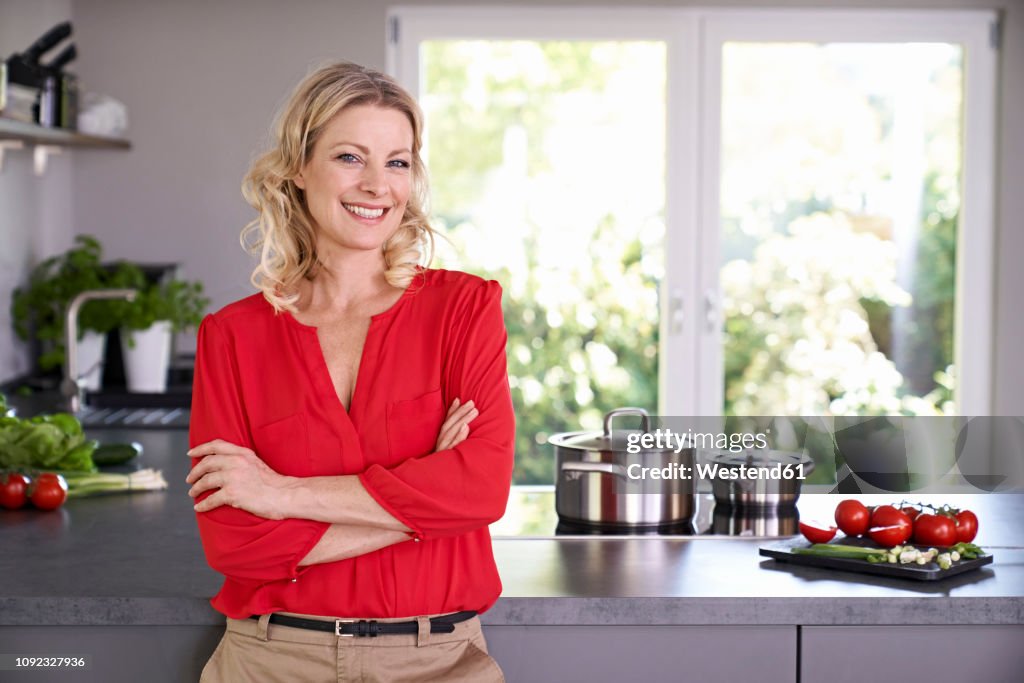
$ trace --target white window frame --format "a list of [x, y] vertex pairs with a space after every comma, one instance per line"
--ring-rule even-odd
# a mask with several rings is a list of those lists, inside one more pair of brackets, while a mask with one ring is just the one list
[[723, 347], [719, 301], [721, 50], [726, 41], [889, 42], [949, 42], [964, 45], [964, 150], [962, 172], [962, 202], [958, 229], [954, 348], [958, 379], [955, 398], [960, 415], [991, 415], [993, 388], [995, 130], [997, 53], [991, 38], [999, 17], [994, 11], [779, 9], [474, 7], [396, 7], [388, 11], [387, 71], [419, 97], [418, 45], [425, 40], [456, 39], [599, 40], [657, 40], [667, 45], [665, 254], [667, 262], [663, 281], [659, 362], [659, 412], [666, 415], [721, 415], [723, 403]]
[[659, 412], [663, 414], [697, 415], [698, 388], [692, 381], [698, 344], [697, 328], [684, 324], [668, 326], [665, 321], [684, 315], [686, 310], [669, 311], [671, 304], [683, 304], [697, 283], [698, 251], [686, 246], [697, 243], [697, 189], [696, 166], [682, 154], [673, 154], [670, 150], [696, 150], [699, 143], [696, 107], [698, 49], [696, 15], [666, 9], [562, 8], [487, 8], [443, 7], [417, 8], [395, 7], [389, 14], [389, 44], [387, 70], [417, 97], [421, 89], [418, 68], [418, 45], [425, 40], [456, 39], [603, 40], [648, 40], [665, 42], [668, 73], [677, 73], [677, 78], [666, 80], [666, 111], [676, 113], [675, 120], [666, 119], [665, 224], [665, 255], [669, 264], [661, 288], [661, 327], [659, 357]]

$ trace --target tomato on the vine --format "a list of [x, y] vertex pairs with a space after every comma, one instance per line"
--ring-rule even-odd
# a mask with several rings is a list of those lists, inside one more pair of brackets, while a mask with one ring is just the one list
[[956, 515], [956, 540], [959, 542], [972, 542], [977, 535], [979, 522], [977, 516], [969, 510], [961, 510]]
[[835, 521], [840, 530], [848, 536], [858, 536], [864, 534], [868, 529], [871, 516], [866, 506], [858, 500], [848, 499], [839, 503], [835, 511]]
[[951, 546], [957, 542], [957, 529], [954, 520], [944, 515], [922, 514], [915, 519], [913, 525], [913, 537], [917, 543], [930, 546]]
[[921, 512], [918, 508], [910, 506], [905, 506], [900, 509], [912, 520], [910, 521], [915, 521]]
[[0, 479], [0, 506], [11, 510], [20, 508], [24, 506], [27, 500], [27, 490], [31, 482], [29, 478], [19, 473], [6, 473]]
[[907, 514], [890, 505], [878, 506], [872, 513], [870, 521], [869, 537], [878, 544], [887, 547], [891, 547], [905, 543], [911, 537], [913, 530], [913, 523]]
[[808, 541], [812, 543], [826, 543], [836, 536], [837, 527], [814, 521], [799, 521], [799, 530]]
[[66, 498], [68, 486], [62, 475], [51, 473], [44, 473], [37, 476], [29, 490], [29, 497], [34, 506], [43, 510], [52, 510], [58, 508]]

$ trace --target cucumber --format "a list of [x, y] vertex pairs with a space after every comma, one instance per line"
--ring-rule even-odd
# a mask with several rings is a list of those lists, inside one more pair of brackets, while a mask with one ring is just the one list
[[128, 444], [103, 444], [96, 448], [92, 455], [93, 460], [97, 466], [112, 466], [126, 463], [133, 459], [142, 453], [143, 449], [142, 445], [136, 442]]

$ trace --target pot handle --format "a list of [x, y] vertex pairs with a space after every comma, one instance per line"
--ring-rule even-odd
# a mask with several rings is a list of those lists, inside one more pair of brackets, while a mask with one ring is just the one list
[[649, 432], [649, 414], [645, 409], [637, 407], [622, 407], [610, 411], [604, 416], [603, 432], [605, 438], [611, 438], [611, 427], [613, 418], [625, 415], [635, 415], [641, 417], [641, 430], [644, 432]]
[[620, 464], [603, 462], [582, 462], [574, 461], [572, 462], [563, 462], [561, 465], [561, 471], [577, 474], [591, 472], [613, 475], [623, 478], [627, 478], [626, 468]]

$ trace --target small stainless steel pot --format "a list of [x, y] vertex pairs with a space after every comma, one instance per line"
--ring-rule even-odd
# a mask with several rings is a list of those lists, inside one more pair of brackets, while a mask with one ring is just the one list
[[695, 492], [694, 477], [638, 480], [629, 478], [630, 466], [674, 471], [693, 472], [696, 451], [689, 443], [677, 453], [674, 449], [642, 449], [637, 453], [630, 453], [612, 440], [611, 422], [613, 418], [628, 415], [641, 416], [641, 432], [649, 432], [649, 415], [641, 408], [620, 408], [605, 414], [603, 432], [570, 432], [555, 434], [547, 440], [554, 446], [556, 455], [556, 510], [560, 519], [572, 523], [605, 526], [648, 527], [664, 526], [690, 521], [695, 511]]
[[771, 507], [767, 506], [735, 508], [729, 506], [716, 504], [713, 512], [712, 533], [717, 535], [763, 537], [791, 536], [797, 534], [799, 518], [796, 508], [792, 506]]
[[[712, 481], [712, 490], [717, 506], [746, 507], [778, 507], [795, 505], [799, 497], [803, 477], [807, 476], [814, 470], [814, 462], [806, 453], [769, 450], [753, 450], [744, 452], [712, 452], [702, 453], [702, 458], [709, 464], [717, 464], [734, 475], [742, 474], [742, 468], [767, 468], [770, 472], [779, 471], [779, 476], [755, 478], [733, 478], [715, 477]], [[788, 471], [794, 476], [788, 478], [783, 474]]]

